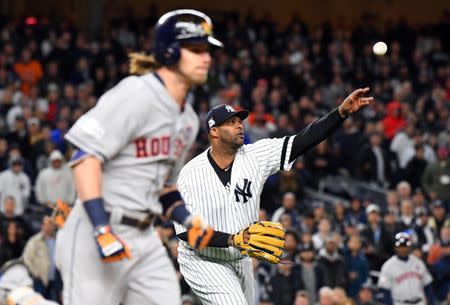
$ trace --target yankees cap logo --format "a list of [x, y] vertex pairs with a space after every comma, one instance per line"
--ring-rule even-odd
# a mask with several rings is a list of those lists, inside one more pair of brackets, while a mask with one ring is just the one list
[[225, 108], [228, 112], [236, 112], [236, 111], [232, 106], [228, 105], [226, 105]]
[[241, 120], [245, 120], [249, 114], [248, 110], [243, 110], [237, 111], [231, 106], [222, 104], [211, 109], [208, 113], [206, 119], [206, 127], [208, 131], [213, 127], [220, 125], [230, 118], [234, 116], [241, 118]]

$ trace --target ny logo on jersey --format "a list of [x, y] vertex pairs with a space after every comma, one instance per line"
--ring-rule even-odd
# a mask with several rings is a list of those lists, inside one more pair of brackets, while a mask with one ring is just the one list
[[250, 198], [252, 198], [252, 194], [250, 190], [251, 184], [252, 182], [247, 179], [244, 179], [244, 184], [242, 188], [237, 184], [236, 183], [234, 194], [235, 192], [235, 196], [236, 202], [240, 202], [240, 200], [239, 196], [242, 196], [243, 202], [243, 203], [247, 203], [248, 201], [247, 197]]

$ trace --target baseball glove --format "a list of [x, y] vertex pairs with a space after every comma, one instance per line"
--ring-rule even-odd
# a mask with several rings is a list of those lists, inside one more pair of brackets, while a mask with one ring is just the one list
[[278, 223], [267, 221], [257, 221], [243, 229], [232, 237], [233, 246], [241, 250], [241, 254], [245, 255], [274, 264], [278, 264], [283, 253], [283, 249], [285, 245], [285, 231], [280, 223]]

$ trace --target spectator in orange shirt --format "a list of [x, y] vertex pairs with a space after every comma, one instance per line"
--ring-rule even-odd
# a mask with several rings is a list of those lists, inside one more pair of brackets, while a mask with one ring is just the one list
[[41, 65], [39, 61], [31, 59], [31, 51], [25, 47], [22, 51], [21, 57], [22, 57], [21, 61], [17, 62], [14, 66], [14, 70], [16, 74], [17, 74], [21, 81], [21, 90], [25, 95], [29, 96], [31, 91], [31, 87], [37, 84], [43, 76], [43, 70]]

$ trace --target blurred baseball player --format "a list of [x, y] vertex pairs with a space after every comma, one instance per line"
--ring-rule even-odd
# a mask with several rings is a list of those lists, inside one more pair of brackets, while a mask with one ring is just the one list
[[156, 24], [154, 36], [153, 57], [136, 54], [132, 55], [130, 71], [140, 75], [127, 77], [101, 97], [95, 107], [79, 119], [66, 135], [66, 139], [77, 148], [70, 163], [73, 169], [79, 198], [57, 239], [56, 259], [64, 281], [63, 301], [65, 305], [119, 305], [155, 304], [160, 305], [180, 304], [180, 290], [174, 268], [152, 225], [154, 215], [162, 215], [177, 222], [187, 229], [190, 246], [197, 248], [205, 247], [213, 232], [199, 216], [192, 216], [185, 206], [175, 184], [178, 173], [199, 129], [197, 116], [190, 105], [185, 103], [185, 97], [192, 86], [203, 84], [206, 80], [211, 61], [210, 47], [223, 47], [220, 42], [212, 36], [212, 24], [209, 16], [194, 10], [176, 10], [163, 15]]
[[384, 263], [381, 269], [378, 282], [378, 286], [383, 289], [385, 297], [384, 304], [391, 305], [409, 305], [413, 304], [422, 305], [434, 305], [434, 298], [431, 285], [433, 279], [429, 273], [424, 263], [418, 258], [410, 254], [412, 243], [410, 237], [407, 233], [402, 232], [395, 235], [395, 245], [396, 255], [393, 256]]
[[[176, 231], [181, 240], [178, 259], [181, 273], [194, 292], [202, 301], [204, 305], [208, 304], [223, 305], [227, 304], [242, 305], [254, 304], [255, 284], [250, 256], [273, 263], [279, 263], [284, 243], [279, 242], [284, 235], [280, 234], [278, 224], [268, 222], [254, 223], [258, 218], [261, 191], [267, 178], [280, 170], [289, 170], [295, 159], [312, 147], [321, 142], [340, 126], [346, 117], [372, 101], [373, 97], [364, 97], [370, 88], [354, 90], [338, 108], [308, 126], [298, 134], [278, 139], [264, 139], [248, 145], [243, 145], [244, 134], [243, 122], [248, 116], [248, 111], [237, 111], [228, 105], [220, 105], [210, 110], [206, 119], [210, 148], [186, 164], [180, 173], [177, 185], [191, 213], [200, 214], [213, 227], [215, 233], [208, 247], [198, 252], [187, 243], [185, 228], [176, 224]], [[273, 238], [266, 237], [273, 234]]]

